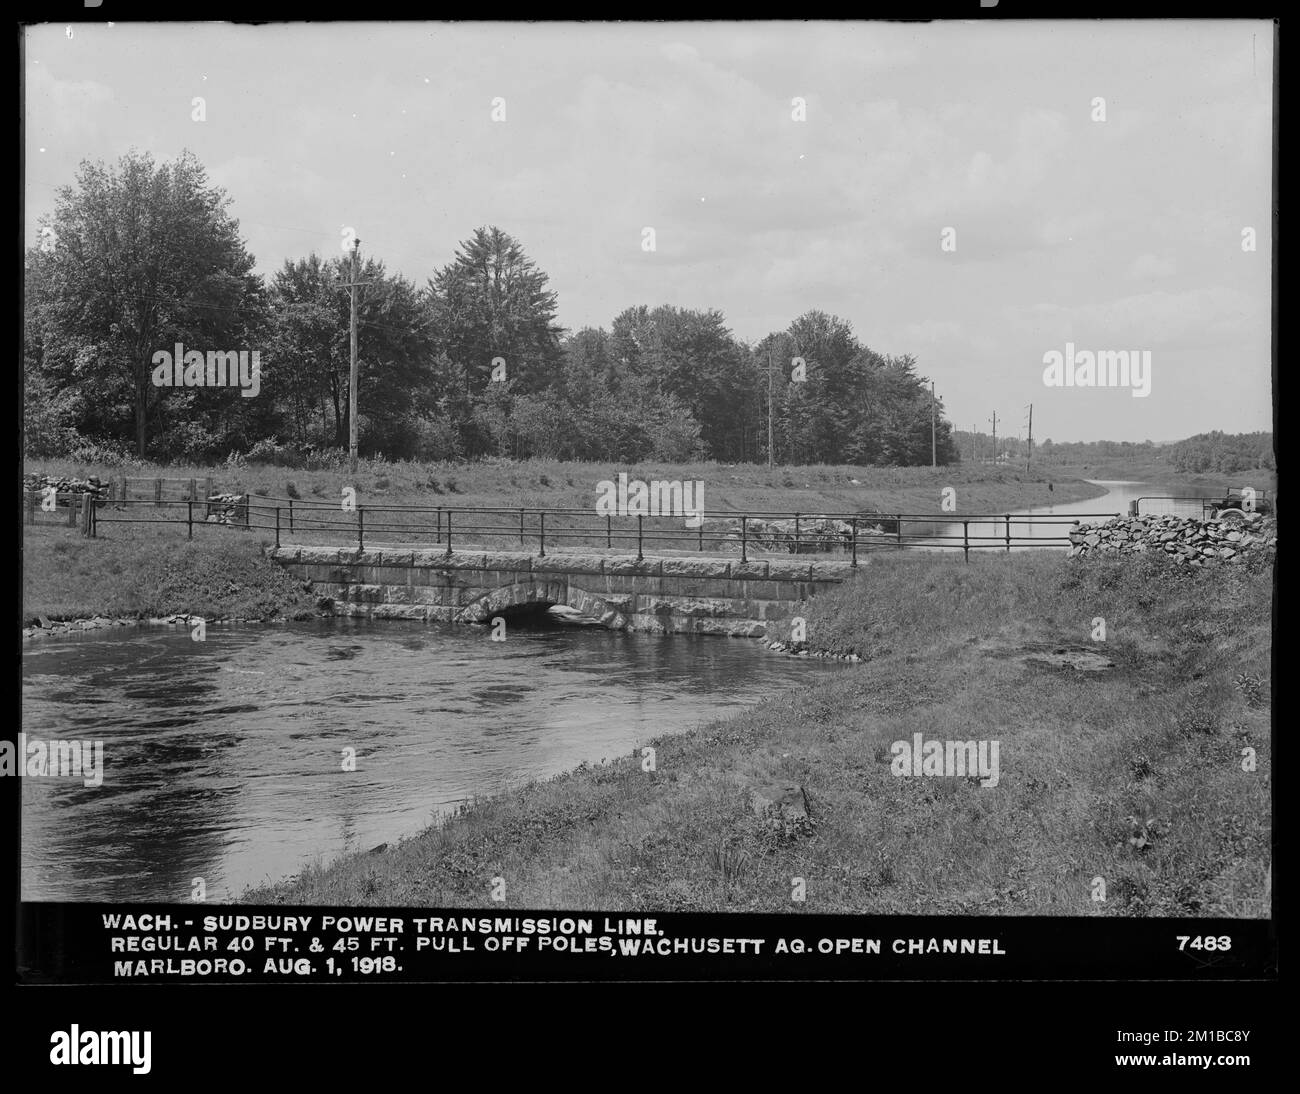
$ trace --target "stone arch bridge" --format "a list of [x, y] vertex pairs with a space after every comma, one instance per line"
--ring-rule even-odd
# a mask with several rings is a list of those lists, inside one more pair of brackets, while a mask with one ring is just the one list
[[849, 561], [806, 562], [783, 558], [741, 560], [697, 557], [642, 557], [612, 554], [540, 554], [525, 552], [415, 550], [401, 547], [339, 548], [281, 546], [267, 549], [270, 558], [300, 579], [312, 581], [314, 593], [331, 601], [335, 615], [484, 624], [496, 616], [559, 605], [570, 607], [610, 628], [657, 633], [699, 633], [757, 637], [765, 635], [769, 623], [795, 614], [793, 605], [847, 579], [854, 572]]

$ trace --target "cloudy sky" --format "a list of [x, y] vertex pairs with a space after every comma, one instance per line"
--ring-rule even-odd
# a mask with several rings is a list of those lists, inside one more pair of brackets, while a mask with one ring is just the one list
[[[364, 251], [420, 285], [478, 225], [494, 224], [516, 236], [551, 280], [565, 327], [606, 326], [621, 309], [639, 304], [721, 309], [738, 338], [754, 341], [814, 307], [849, 319], [861, 340], [882, 353], [914, 353], [958, 427], [1015, 431], [1032, 402], [1036, 438], [1168, 440], [1215, 428], [1233, 432], [1271, 428], [1270, 325], [1272, 26], [1258, 21], [713, 24], [324, 24], [254, 28], [174, 23], [30, 27], [25, 38], [27, 243], [82, 159], [113, 161], [134, 146], [164, 160], [189, 147], [228, 194], [262, 274], [311, 251], [339, 254], [343, 229], [354, 228]], [[1151, 392], [1045, 387], [1043, 355], [1069, 342], [1084, 350], [1151, 350]], [[1257, 232], [1257, 251], [1242, 250], [1245, 228]], [[655, 229], [655, 251], [642, 249], [645, 227]], [[505, 121], [492, 120], [495, 99], [504, 100]]]

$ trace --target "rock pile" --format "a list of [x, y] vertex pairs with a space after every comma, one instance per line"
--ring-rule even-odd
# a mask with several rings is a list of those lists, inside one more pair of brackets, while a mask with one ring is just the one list
[[[751, 518], [746, 521], [744, 537], [749, 545], [760, 548], [783, 549], [793, 553], [828, 551], [838, 548], [848, 549], [851, 543], [854, 525], [848, 521], [819, 515], [809, 515], [798, 519], [771, 519]], [[888, 535], [879, 522], [873, 523], [868, 517], [858, 520], [857, 529], [859, 538]], [[740, 521], [730, 520], [725, 525], [725, 539], [738, 549], [742, 537]]]
[[63, 476], [27, 474], [23, 478], [24, 491], [42, 493], [51, 487], [55, 488], [59, 494], [88, 494], [96, 498], [107, 498], [109, 490], [107, 483], [94, 476], [85, 479]]
[[206, 522], [233, 525], [243, 525], [247, 523], [247, 494], [224, 493], [210, 496], [208, 500], [209, 512], [205, 518]]
[[1243, 513], [1238, 510], [1223, 510], [1216, 518], [1205, 520], [1167, 515], [1154, 515], [1112, 519], [1102, 524], [1081, 524], [1068, 535], [1072, 545], [1069, 557], [1116, 551], [1131, 553], [1160, 551], [1173, 557], [1175, 561], [1197, 566], [1236, 562], [1245, 555], [1274, 549], [1276, 544], [1276, 520], [1257, 513]]

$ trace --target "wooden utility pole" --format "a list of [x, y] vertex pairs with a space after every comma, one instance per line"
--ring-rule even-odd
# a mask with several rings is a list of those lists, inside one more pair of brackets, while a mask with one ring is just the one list
[[1026, 463], [1026, 473], [1029, 473], [1032, 457], [1032, 404], [1029, 404], [1028, 433], [1027, 458]]
[[350, 372], [349, 395], [349, 447], [351, 472], [355, 474], [357, 470], [358, 452], [358, 374], [357, 351], [357, 310], [356, 297], [357, 265], [360, 239], [354, 238], [351, 255], [350, 296]]
[[998, 462], [998, 453], [996, 440], [997, 436], [996, 428], [997, 426], [997, 417], [995, 411], [992, 418], [993, 462], [995, 467]]
[[773, 466], [773, 376], [771, 344], [769, 342], [768, 361], [768, 467], [770, 470]]
[[350, 291], [350, 369], [349, 392], [349, 449], [351, 470], [355, 475], [358, 459], [358, 350], [357, 305], [356, 291], [358, 287], [372, 283], [357, 281], [360, 240], [354, 237], [351, 255], [351, 278], [346, 284]]
[[932, 461], [932, 468], [937, 466], [937, 453], [936, 442], [935, 419], [935, 386], [932, 380], [931, 389], [931, 403]]

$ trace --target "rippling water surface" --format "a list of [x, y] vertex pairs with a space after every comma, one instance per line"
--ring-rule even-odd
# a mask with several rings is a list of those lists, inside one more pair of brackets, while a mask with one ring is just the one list
[[[28, 643], [23, 658], [23, 728], [30, 738], [104, 741], [103, 785], [86, 788], [78, 778], [22, 778], [22, 900], [189, 900], [193, 878], [203, 877], [209, 901], [232, 899], [247, 885], [290, 875], [309, 863], [413, 834], [460, 802], [631, 751], [635, 745], [665, 733], [685, 731], [826, 671], [853, 671], [839, 664], [773, 655], [751, 641], [680, 635], [657, 637], [551, 624], [511, 627], [507, 642], [491, 642], [485, 629], [342, 620], [280, 626], [208, 627], [206, 642], [194, 642], [183, 627], [117, 629]], [[346, 748], [355, 749], [356, 771], [342, 770]]]

